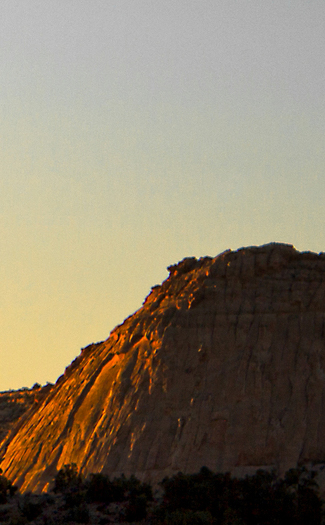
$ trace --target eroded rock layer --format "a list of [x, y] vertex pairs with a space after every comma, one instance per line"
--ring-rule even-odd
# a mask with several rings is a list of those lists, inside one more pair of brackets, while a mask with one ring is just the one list
[[205, 465], [213, 470], [228, 471], [239, 474], [245, 470], [274, 466], [281, 472], [299, 463], [322, 462], [325, 458], [325, 254], [299, 253], [291, 245], [273, 244], [225, 252], [214, 258], [187, 259], [169, 268], [170, 276], [161, 286], [155, 286], [141, 308], [113, 331], [107, 341], [87, 347], [66, 370], [49, 394], [9, 441], [2, 446], [2, 467], [6, 475], [25, 490], [43, 490], [63, 464], [75, 462], [84, 474], [102, 471], [111, 475], [134, 474], [143, 480], [156, 481], [180, 471], [195, 472]]
[[40, 385], [35, 385], [32, 389], [23, 388], [19, 390], [13, 390], [0, 392], [0, 443], [9, 437], [9, 435], [13, 428], [33, 406], [36, 406], [40, 399], [44, 397], [48, 392], [51, 385], [41, 388]]

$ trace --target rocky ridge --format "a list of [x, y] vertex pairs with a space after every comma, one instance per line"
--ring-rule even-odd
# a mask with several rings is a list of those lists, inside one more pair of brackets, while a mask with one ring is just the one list
[[37, 406], [40, 401], [44, 398], [51, 389], [52, 385], [48, 384], [42, 387], [36, 383], [33, 388], [29, 389], [24, 387], [18, 390], [12, 390], [0, 392], [0, 443], [5, 440], [10, 439], [9, 435], [15, 425], [21, 421], [26, 413], [33, 407]]
[[112, 331], [107, 341], [88, 346], [66, 370], [49, 393], [0, 447], [1, 467], [6, 475], [23, 490], [46, 490], [57, 471], [65, 464], [75, 462], [84, 474], [101, 471], [113, 476], [134, 474], [141, 479], [153, 482], [180, 471], [195, 472], [205, 465], [214, 471], [231, 471], [235, 476], [261, 468], [276, 468], [280, 473], [297, 464], [324, 463], [325, 456], [325, 253], [297, 252], [292, 245], [272, 244], [224, 252], [216, 257], [188, 258], [169, 268], [170, 276], [159, 286], [155, 286], [140, 309]]

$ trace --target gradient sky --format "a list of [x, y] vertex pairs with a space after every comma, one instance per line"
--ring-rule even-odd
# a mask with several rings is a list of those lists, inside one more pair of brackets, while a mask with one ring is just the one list
[[216, 255], [226, 249], [275, 241], [293, 243], [298, 250], [325, 251], [325, 4], [322, 0], [0, 0], [0, 390], [54, 382], [84, 346], [107, 338], [111, 329], [140, 307], [151, 287], [167, 277], [166, 267], [188, 256]]

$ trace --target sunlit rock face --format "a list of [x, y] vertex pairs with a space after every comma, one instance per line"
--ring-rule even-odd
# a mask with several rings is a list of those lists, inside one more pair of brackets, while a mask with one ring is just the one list
[[22, 419], [24, 415], [32, 406], [37, 404], [40, 398], [44, 396], [44, 390], [48, 391], [47, 387], [40, 388], [40, 385], [35, 385], [35, 387], [31, 389], [25, 388], [18, 390], [13, 390], [2, 392], [0, 392], [0, 443], [9, 437], [9, 435], [15, 425]]
[[75, 462], [83, 473], [102, 472], [112, 475], [134, 474], [143, 480], [154, 482], [180, 471], [195, 472], [205, 465], [215, 471], [230, 471], [236, 474], [273, 466], [281, 472], [300, 463], [323, 462], [325, 454], [325, 254], [298, 253], [291, 245], [273, 244], [225, 252], [215, 258], [187, 259], [169, 268], [170, 275], [162, 285], [154, 287], [141, 308], [114, 330], [106, 341], [88, 346], [69, 367], [37, 409], [33, 410], [1, 453], [5, 456], [1, 466], [7, 476], [25, 490], [46, 490], [57, 471], [65, 464]]

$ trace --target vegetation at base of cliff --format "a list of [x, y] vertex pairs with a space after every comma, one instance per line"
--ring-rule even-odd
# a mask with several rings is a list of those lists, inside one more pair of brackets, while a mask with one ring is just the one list
[[52, 494], [35, 495], [30, 493], [21, 496], [10, 481], [1, 473], [0, 478], [0, 524], [17, 525], [35, 524], [44, 525], [85, 523], [103, 525], [120, 522], [137, 523], [157, 525], [325, 525], [324, 503], [319, 494], [316, 478], [316, 472], [308, 470], [304, 467], [289, 470], [283, 478], [278, 478], [274, 472], [259, 470], [253, 475], [241, 479], [233, 477], [228, 473], [214, 473], [204, 466], [198, 473], [190, 474], [179, 473], [172, 477], [167, 477], [161, 482], [155, 498], [150, 485], [139, 480], [134, 476], [127, 478], [123, 475], [112, 480], [107, 476], [100, 473], [91, 474], [84, 479], [74, 463], [63, 467], [54, 479]]
[[17, 487], [16, 487], [12, 484], [10, 480], [9, 480], [3, 475], [2, 470], [1, 468], [0, 471], [0, 504], [8, 503], [7, 502], [8, 498], [13, 496], [17, 490]]
[[180, 473], [171, 478], [165, 478], [161, 484], [164, 490], [163, 501], [156, 511], [156, 524], [178, 525], [206, 523], [225, 525], [317, 525], [322, 523], [323, 515], [323, 503], [318, 492], [318, 487], [315, 479], [316, 473], [308, 471], [304, 468], [289, 470], [283, 479], [278, 479], [274, 473], [260, 470], [251, 476], [247, 476], [243, 479], [232, 478], [229, 473], [225, 474], [213, 473], [204, 466], [198, 474], [188, 475]]

